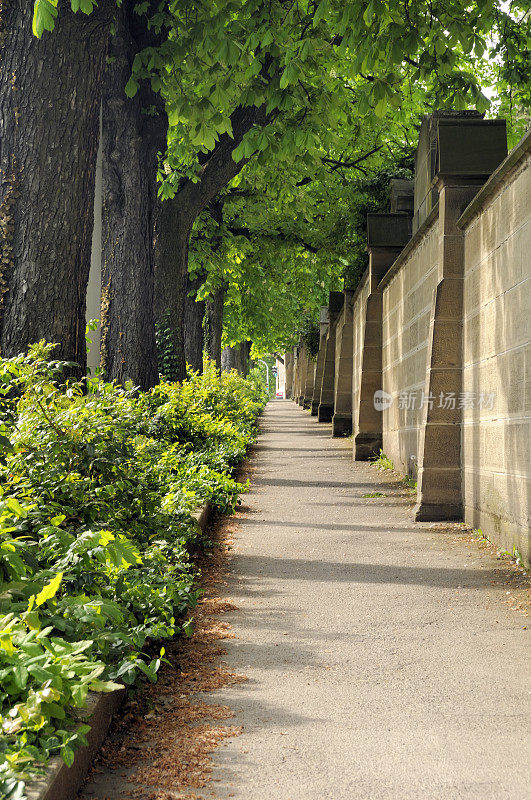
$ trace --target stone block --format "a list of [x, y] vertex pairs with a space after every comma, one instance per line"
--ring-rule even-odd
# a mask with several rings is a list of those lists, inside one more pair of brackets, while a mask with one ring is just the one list
[[505, 444], [505, 458], [506, 464], [511, 465], [513, 472], [524, 475], [529, 474], [531, 446], [530, 435], [531, 419], [522, 419], [522, 420], [506, 422], [504, 434]]
[[359, 403], [358, 416], [360, 426], [360, 430], [380, 430], [382, 425], [382, 412], [374, 407], [373, 393], [368, 396], [363, 395]]
[[332, 437], [342, 437], [351, 435], [352, 431], [352, 414], [341, 414], [336, 412], [333, 416], [332, 421]]
[[380, 451], [382, 448], [382, 434], [379, 432], [368, 432], [356, 434], [354, 441], [354, 459], [358, 461], [366, 461], [378, 456]]
[[462, 518], [463, 510], [461, 480], [461, 468], [451, 469], [429, 468], [422, 467], [419, 471], [418, 482], [417, 504], [415, 508], [415, 520], [420, 521], [454, 520]]
[[463, 277], [464, 271], [464, 237], [462, 233], [454, 235], [445, 235], [440, 237], [439, 244], [438, 263], [439, 267], [438, 271], [440, 279], [444, 277]]
[[517, 282], [525, 278], [529, 275], [529, 255], [531, 251], [531, 221], [527, 221], [521, 228], [514, 232], [511, 238], [506, 256], [505, 261], [509, 267], [512, 279]]
[[[437, 119], [438, 146], [436, 170], [438, 174], [446, 176], [477, 176], [481, 179], [486, 179], [507, 156], [507, 140], [505, 119], [484, 120], [480, 118], [474, 119], [470, 117], [461, 119], [448, 116]], [[463, 213], [456, 209], [455, 215]], [[476, 192], [473, 192], [468, 204]]]
[[427, 502], [431, 504], [446, 503], [461, 504], [462, 477], [460, 468], [427, 467], [423, 465], [422, 469], [419, 470], [418, 483], [420, 494], [420, 502]]
[[462, 487], [463, 501], [466, 506], [478, 508], [485, 507], [488, 503], [489, 496], [491, 496], [493, 487], [493, 473], [480, 465], [474, 466], [467, 464], [463, 470], [463, 482]]
[[435, 316], [441, 320], [451, 319], [452, 320], [457, 319], [461, 320], [463, 311], [463, 283], [461, 278], [446, 277], [439, 286], [436, 296], [435, 305]]
[[428, 423], [425, 428], [424, 433], [423, 462], [424, 468], [431, 467], [444, 468], [455, 467], [459, 468], [461, 457], [461, 427], [458, 423], [452, 424], [432, 424]]
[[334, 406], [330, 403], [326, 404], [320, 403], [318, 409], [318, 422], [331, 422], [333, 416], [334, 410]]
[[484, 256], [482, 252], [482, 246], [481, 225], [480, 220], [476, 218], [464, 229], [465, 237], [465, 269], [471, 270], [478, 265]]
[[479, 360], [481, 351], [480, 320], [480, 315], [478, 311], [465, 318], [463, 324], [463, 359], [466, 366]]
[[480, 278], [481, 272], [478, 264], [472, 269], [465, 268], [463, 289], [464, 309], [465, 316], [471, 315], [477, 311], [481, 305], [482, 287]]
[[431, 357], [431, 365], [439, 367], [460, 367], [462, 360], [462, 350], [461, 341], [462, 325], [461, 320], [452, 321], [444, 320], [436, 320], [434, 324]]

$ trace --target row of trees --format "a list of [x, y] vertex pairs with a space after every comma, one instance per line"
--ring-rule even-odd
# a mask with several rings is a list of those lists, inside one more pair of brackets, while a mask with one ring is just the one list
[[182, 379], [186, 360], [200, 368], [204, 343], [219, 364], [223, 329], [228, 345], [252, 339], [263, 352], [288, 344], [303, 316], [315, 309], [346, 274], [351, 283], [362, 268], [361, 243], [364, 211], [380, 197], [383, 178], [409, 167], [419, 115], [440, 106], [489, 108], [481, 87], [493, 83], [503, 112], [529, 107], [525, 36], [530, 25], [523, 1], [508, 8], [494, 0], [390, 0], [203, 0], [36, 0], [31, 11], [26, 0], [10, 0], [1, 11], [2, 60], [0, 80], [0, 196], [1, 276], [0, 345], [3, 356], [14, 355], [41, 338], [60, 343], [58, 356], [75, 361], [85, 370], [85, 301], [91, 254], [96, 156], [101, 137], [103, 162], [102, 309], [102, 365], [107, 377], [148, 387], [158, 380], [156, 328], [164, 335], [170, 378]]

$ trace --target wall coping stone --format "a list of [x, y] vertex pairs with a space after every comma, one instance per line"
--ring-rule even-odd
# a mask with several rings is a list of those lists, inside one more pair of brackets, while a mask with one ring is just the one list
[[439, 202], [437, 202], [421, 225], [413, 235], [392, 265], [382, 278], [378, 285], [378, 289], [383, 289], [389, 283], [405, 262], [408, 257], [438, 218], [439, 212]]
[[510, 152], [488, 179], [478, 192], [462, 214], [456, 224], [461, 228], [466, 228], [485, 203], [495, 192], [499, 185], [513, 168], [525, 155], [531, 148], [531, 127], [514, 148]]

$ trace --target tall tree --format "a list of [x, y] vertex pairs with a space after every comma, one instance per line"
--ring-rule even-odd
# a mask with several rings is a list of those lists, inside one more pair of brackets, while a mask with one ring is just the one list
[[215, 363], [217, 368], [221, 368], [223, 322], [225, 295], [226, 290], [224, 285], [217, 287], [206, 299], [204, 324], [205, 330], [205, 350], [209, 358]]
[[2, 28], [2, 69], [0, 75], [0, 235], [1, 258], [0, 347], [2, 355], [9, 357], [26, 349], [28, 345], [43, 338], [58, 343], [57, 356], [76, 361], [84, 372], [86, 361], [85, 338], [86, 292], [90, 265], [95, 175], [102, 79], [110, 25], [116, 0], [101, 0], [90, 15], [75, 14], [66, 0], [59, 0], [59, 15], [54, 36], [40, 37], [45, 26], [53, 27], [54, 4], [50, 4], [51, 12], [36, 17], [32, 33], [31, 11], [26, 0], [12, 0], [2, 6], [0, 23]]
[[[153, 18], [160, 4], [155, 0], [146, 4], [141, 14], [136, 0], [124, 0], [116, 12], [115, 29], [111, 42], [105, 79], [102, 110], [103, 128], [102, 334], [101, 343], [102, 367], [106, 376], [122, 383], [129, 380], [146, 390], [158, 381], [154, 309], [155, 217], [158, 205], [156, 180], [159, 152], [166, 153], [167, 117], [163, 101], [152, 85], [152, 76], [145, 65], [167, 38], [163, 20], [156, 24]], [[133, 66], [136, 62], [136, 69], [132, 78]]]
[[[169, 11], [171, 31], [163, 47], [149, 48], [147, 72], [159, 71], [158, 85], [168, 105], [171, 126], [170, 147], [161, 194], [176, 204], [177, 234], [173, 231], [175, 273], [186, 275], [190, 233], [196, 219], [222, 188], [232, 181], [249, 159], [281, 163], [287, 159], [319, 162], [328, 136], [352, 116], [352, 107], [347, 98], [354, 91], [357, 97], [355, 113], [359, 121], [369, 116], [383, 117], [389, 107], [396, 108], [406, 99], [403, 89], [421, 84], [429, 90], [437, 104], [448, 102], [459, 108], [471, 103], [482, 109], [489, 105], [470, 69], [487, 50], [487, 39], [513, 43], [498, 51], [507, 75], [522, 83], [523, 70], [511, 69], [515, 61], [521, 63], [513, 24], [516, 6], [524, 6], [523, 0], [515, 0], [507, 12], [498, 0], [453, 0], [449, 3], [366, 0], [361, 4], [352, 0], [321, 0], [286, 3], [282, 0], [242, 0], [238, 4], [219, 0], [199, 4], [193, 0], [175, 0], [158, 4], [155, 18]], [[129, 95], [141, 84], [135, 73], [142, 59], [134, 59]], [[134, 320], [138, 305], [133, 308], [128, 322], [141, 331], [143, 326]], [[56, 0], [37, 0], [37, 7], [56, 6]], [[142, 12], [151, 4], [138, 3], [136, 9]], [[87, 0], [82, 5], [92, 8], [94, 0]], [[79, 0], [70, 0], [73, 7], [79, 7]], [[167, 235], [162, 223], [159, 235]]]
[[205, 277], [201, 273], [192, 279], [190, 275], [186, 275], [186, 288], [183, 327], [184, 349], [186, 361], [194, 371], [203, 372], [203, 352], [204, 344], [203, 323], [205, 311], [205, 301], [198, 298], [197, 293]]
[[159, 358], [163, 338], [165, 355], [163, 373], [168, 380], [181, 381], [186, 377], [186, 363], [184, 343], [184, 313], [188, 274], [186, 261], [175, 258], [182, 238], [179, 228], [182, 222], [177, 205], [168, 201], [160, 202], [157, 223], [155, 265], [155, 318], [159, 334]]

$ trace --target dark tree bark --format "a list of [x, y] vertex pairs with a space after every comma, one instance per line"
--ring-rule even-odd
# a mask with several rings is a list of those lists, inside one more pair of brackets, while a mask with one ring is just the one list
[[[135, 0], [126, 0], [117, 11], [115, 34], [111, 40], [110, 51], [111, 60], [105, 75], [103, 98], [103, 160], [102, 335], [101, 346], [102, 366], [107, 378], [123, 383], [128, 379], [145, 390], [155, 385], [158, 379], [154, 310], [154, 246], [157, 193], [156, 176], [158, 151], [166, 151], [167, 119], [162, 99], [152, 91], [149, 81], [143, 80], [134, 98], [127, 98], [124, 88], [130, 76], [135, 55], [146, 47], [159, 45], [162, 36], [148, 29], [145, 16], [134, 13]], [[146, 108], [155, 108], [156, 114], [145, 114]], [[158, 4], [152, 0], [154, 9]]]
[[221, 366], [223, 371], [229, 371], [233, 369], [238, 369], [239, 355], [239, 345], [234, 347], [228, 346], [223, 349], [221, 356]]
[[225, 293], [225, 288], [222, 286], [213, 294], [206, 299], [205, 320], [205, 349], [210, 359], [215, 362], [217, 368], [221, 369], [221, 347], [223, 324], [223, 316]]
[[241, 370], [242, 375], [246, 376], [249, 374], [250, 362], [250, 353], [253, 342], [247, 341], [240, 343], [241, 363]]
[[96, 159], [99, 135], [99, 115], [102, 81], [111, 19], [116, 7], [115, 0], [101, 0], [90, 15], [72, 13], [69, 0], [59, 0], [55, 30], [38, 39], [32, 35], [32, 4], [26, 0], [12, 0], [1, 8], [0, 139], [0, 245], [1, 250], [0, 301], [0, 348], [3, 356], [9, 357], [24, 351], [28, 345], [43, 338], [58, 343], [57, 357], [76, 361], [84, 373], [86, 364], [85, 331], [86, 292], [90, 265]]
[[188, 232], [183, 234], [181, 227], [182, 216], [176, 203], [172, 199], [160, 203], [157, 224], [155, 263], [155, 319], [169, 336], [170, 353], [166, 354], [164, 375], [169, 380], [180, 381], [186, 378], [186, 363], [184, 345], [184, 312], [188, 273], [187, 267], [188, 255]]
[[204, 345], [203, 326], [203, 322], [205, 311], [205, 301], [196, 301], [196, 295], [204, 280], [204, 274], [192, 280], [188, 277], [186, 290], [184, 317], [184, 346], [186, 361], [191, 366], [193, 370], [202, 373], [203, 369], [203, 349]]
[[223, 349], [221, 359], [223, 371], [229, 371], [233, 369], [237, 370], [241, 375], [246, 376], [249, 371], [249, 355], [252, 342], [244, 341], [232, 347], [227, 347]]

